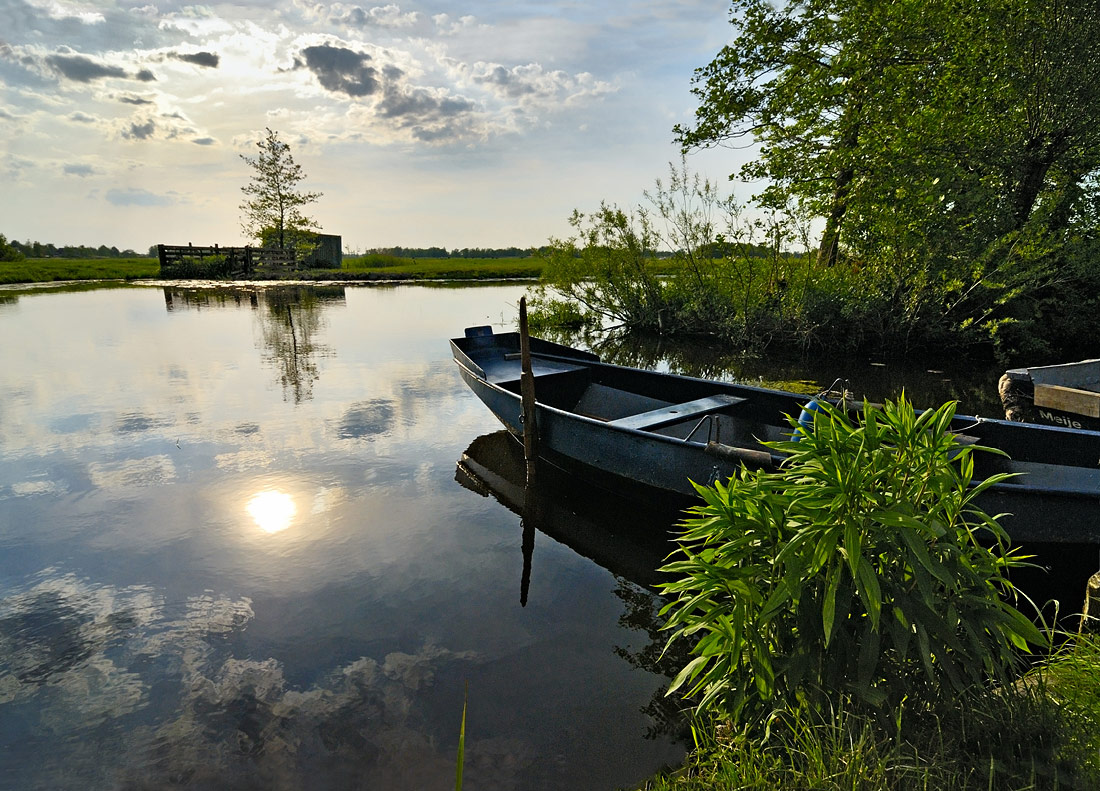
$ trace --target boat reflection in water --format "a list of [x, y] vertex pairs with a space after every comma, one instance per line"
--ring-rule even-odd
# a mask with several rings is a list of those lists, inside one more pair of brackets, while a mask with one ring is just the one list
[[[614, 653], [635, 668], [672, 678], [691, 658], [684, 643], [665, 650], [667, 638], [659, 612], [663, 602], [656, 592], [658, 584], [669, 578], [658, 570], [674, 547], [672, 532], [684, 513], [649, 501], [636, 501], [593, 487], [578, 477], [540, 460], [532, 485], [528, 486], [522, 444], [505, 429], [475, 438], [457, 463], [455, 478], [464, 488], [494, 499], [519, 516], [522, 528], [523, 568], [521, 578], [520, 604], [526, 606], [531, 580], [536, 530], [600, 565], [616, 577], [615, 595], [625, 607], [618, 623], [625, 628], [646, 634], [646, 640], [634, 648], [616, 646]], [[690, 734], [680, 698], [666, 696], [662, 686], [642, 709], [654, 722], [646, 730], [646, 739], [671, 737], [687, 743]]]
[[672, 508], [654, 509], [651, 503], [638, 503], [588, 486], [577, 477], [541, 461], [534, 485], [528, 487], [522, 446], [507, 430], [501, 430], [475, 438], [457, 463], [456, 480], [463, 486], [484, 496], [490, 496], [521, 517], [523, 528], [524, 567], [522, 601], [525, 605], [536, 529], [617, 575], [646, 588], [653, 589], [665, 577], [657, 570], [674, 546], [671, 542], [672, 531], [680, 515]]

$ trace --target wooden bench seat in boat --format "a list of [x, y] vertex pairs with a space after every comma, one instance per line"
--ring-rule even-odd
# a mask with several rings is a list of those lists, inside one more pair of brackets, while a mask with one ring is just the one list
[[645, 412], [608, 421], [608, 425], [639, 430], [650, 430], [704, 415], [744, 402], [747, 399], [726, 394], [717, 394], [687, 402], [666, 406]]

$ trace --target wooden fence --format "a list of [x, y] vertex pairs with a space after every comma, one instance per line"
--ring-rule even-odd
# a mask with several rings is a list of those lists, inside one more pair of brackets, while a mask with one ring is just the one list
[[219, 273], [232, 276], [248, 276], [257, 273], [279, 273], [296, 271], [300, 268], [293, 251], [285, 251], [273, 248], [236, 247], [181, 245], [159, 245], [157, 247], [162, 277], [180, 273], [189, 276], [196, 262], [201, 270], [204, 260], [212, 258], [224, 258], [225, 266]]

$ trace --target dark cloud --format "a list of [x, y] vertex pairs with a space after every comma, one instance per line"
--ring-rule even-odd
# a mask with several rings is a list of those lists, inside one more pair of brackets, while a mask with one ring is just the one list
[[67, 175], [73, 175], [81, 177], [91, 176], [97, 172], [92, 166], [84, 164], [65, 164], [63, 167], [63, 172]]
[[475, 76], [474, 80], [481, 84], [489, 85], [501, 90], [510, 97], [517, 98], [534, 93], [535, 89], [530, 83], [523, 80], [517, 73], [499, 65], [495, 65], [484, 74]]
[[46, 63], [66, 78], [75, 82], [87, 83], [97, 79], [112, 77], [117, 78], [124, 78], [128, 76], [122, 68], [103, 64], [81, 55], [73, 54], [57, 54], [46, 57]]
[[378, 105], [378, 110], [383, 116], [396, 119], [405, 118], [411, 122], [432, 120], [439, 121], [466, 114], [474, 109], [474, 105], [466, 99], [436, 96], [422, 88], [403, 90], [395, 86], [391, 86], [386, 90], [384, 98]]
[[150, 105], [154, 103], [152, 100], [146, 99], [138, 96], [130, 95], [123, 95], [119, 97], [119, 101], [127, 104], [138, 105]]
[[304, 64], [317, 78], [322, 87], [332, 92], [341, 93], [354, 97], [370, 96], [381, 88], [377, 69], [367, 64], [371, 59], [370, 55], [345, 48], [326, 45], [318, 45], [305, 48], [301, 53], [305, 60]]
[[132, 122], [128, 130], [123, 131], [123, 137], [129, 139], [140, 139], [142, 140], [150, 138], [156, 131], [156, 124], [151, 118], [143, 123]]
[[143, 189], [133, 188], [126, 189], [112, 189], [107, 192], [106, 198], [109, 203], [118, 206], [163, 206], [170, 205], [175, 202], [170, 196], [154, 194]]
[[68, 117], [71, 121], [82, 123], [94, 123], [97, 119], [82, 112], [77, 111], [70, 114]]
[[1, 107], [0, 108], [0, 119], [7, 120], [14, 120], [18, 117]]
[[214, 144], [217, 141], [213, 138], [209, 137], [204, 137], [202, 138], [195, 139], [190, 142], [199, 145], [206, 146]]
[[153, 72], [147, 69], [142, 69], [134, 76], [138, 80], [144, 82], [156, 81], [156, 77]]
[[219, 54], [202, 51], [193, 53], [180, 53], [176, 52], [170, 53], [169, 57], [185, 62], [208, 68], [217, 68], [219, 64], [220, 58]]

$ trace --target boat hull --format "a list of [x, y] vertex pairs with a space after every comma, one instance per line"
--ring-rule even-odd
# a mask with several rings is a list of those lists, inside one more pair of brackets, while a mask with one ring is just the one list
[[[694, 484], [707, 485], [734, 475], [741, 465], [774, 466], [780, 461], [761, 442], [779, 440], [794, 431], [785, 416], [798, 414], [806, 399], [795, 394], [608, 365], [585, 353], [531, 339], [536, 356], [536, 422], [540, 457], [576, 475], [588, 483], [636, 498], [650, 498], [684, 508], [700, 502]], [[1003, 450], [1009, 459], [987, 453], [977, 454], [977, 479], [999, 472], [1024, 473], [1011, 481], [988, 488], [977, 504], [986, 512], [998, 516], [1013, 541], [1100, 545], [1100, 433], [957, 415], [953, 430], [970, 442]], [[511, 334], [478, 338], [476, 343], [451, 342], [463, 381], [510, 432], [521, 437], [523, 430], [519, 384], [518, 339]], [[682, 407], [686, 409], [671, 426], [661, 417]]]

